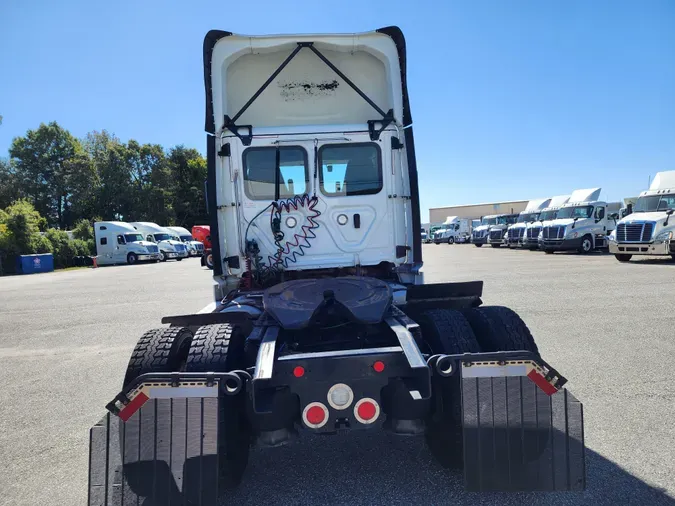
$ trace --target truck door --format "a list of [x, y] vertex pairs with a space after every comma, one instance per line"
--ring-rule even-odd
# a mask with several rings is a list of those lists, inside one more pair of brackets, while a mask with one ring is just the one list
[[[606, 219], [605, 212], [605, 206], [596, 206], [594, 215], [595, 223], [599, 233], [608, 234], [608, 226], [610, 224], [608, 219]], [[609, 230], [614, 230], [611, 227]]]
[[113, 260], [117, 263], [126, 262], [127, 252], [127, 248], [125, 239], [122, 234], [118, 234], [115, 238], [115, 248], [113, 251]]

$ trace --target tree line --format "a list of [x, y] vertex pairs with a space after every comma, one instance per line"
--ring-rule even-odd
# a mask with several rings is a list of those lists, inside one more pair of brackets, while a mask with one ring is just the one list
[[0, 161], [0, 210], [19, 200], [28, 201], [45, 221], [47, 227], [70, 230], [81, 220], [151, 221], [163, 225], [178, 225], [189, 228], [198, 223], [207, 223], [204, 193], [204, 181], [206, 177], [206, 161], [197, 150], [178, 145], [167, 149], [157, 144], [142, 144], [135, 140], [124, 142], [107, 131], [92, 131], [80, 140], [55, 122], [51, 122], [14, 139], [9, 150], [9, 157]]
[[[157, 144], [141, 144], [135, 140], [124, 142], [107, 131], [92, 131], [80, 140], [54, 121], [13, 139], [8, 158], [0, 158], [0, 274], [14, 272], [16, 254], [53, 253], [56, 268], [72, 265], [73, 256], [95, 254], [93, 240], [93, 221], [150, 221], [164, 226], [179, 225], [189, 229], [195, 224], [208, 223], [204, 193], [204, 181], [206, 177], [206, 161], [197, 150], [178, 145], [167, 149]], [[72, 239], [65, 231], [72, 231]]]

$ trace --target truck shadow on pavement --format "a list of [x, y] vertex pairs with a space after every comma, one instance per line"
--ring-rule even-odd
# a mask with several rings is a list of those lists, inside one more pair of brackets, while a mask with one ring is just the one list
[[546, 505], [572, 504], [605, 505], [637, 504], [654, 506], [661, 505], [675, 506], [675, 500], [663, 490], [651, 486], [590, 449], [586, 449], [587, 477], [587, 490], [583, 492], [533, 493], [471, 493], [464, 491], [463, 474], [444, 470], [434, 461], [425, 446], [422, 438], [401, 438], [385, 433], [352, 434], [344, 437], [306, 436], [285, 447], [253, 451], [243, 482], [239, 488], [221, 497], [220, 505], [271, 504], [277, 505], [294, 504], [346, 504], [391, 505], [395, 504]]

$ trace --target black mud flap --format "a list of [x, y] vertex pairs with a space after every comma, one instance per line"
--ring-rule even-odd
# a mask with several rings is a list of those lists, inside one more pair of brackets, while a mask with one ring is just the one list
[[585, 489], [585, 454], [582, 404], [564, 388], [554, 388], [545, 376], [551, 377], [548, 370], [539, 368], [534, 361], [480, 362], [462, 366], [462, 395], [465, 485], [468, 491], [579, 491]]
[[108, 413], [90, 432], [89, 491], [88, 506], [133, 506], [216, 505], [218, 496], [218, 397], [211, 394], [207, 397], [198, 396], [206, 390], [199, 392], [194, 389], [184, 398], [170, 397], [188, 391], [180, 388], [151, 388], [168, 385], [148, 384], [138, 388], [134, 396], [118, 414]]

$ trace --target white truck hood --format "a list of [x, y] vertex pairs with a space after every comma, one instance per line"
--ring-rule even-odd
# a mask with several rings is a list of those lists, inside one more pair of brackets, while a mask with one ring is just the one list
[[[665, 212], [660, 211], [658, 212], [644, 212], [634, 213], [625, 217], [617, 223], [624, 224], [638, 222], [651, 221], [656, 222], [665, 221], [667, 216]], [[671, 217], [671, 218], [675, 224], [675, 217]]]
[[475, 228], [474, 229], [474, 230], [479, 232], [485, 230], [489, 229], [492, 226], [490, 225], [482, 225]]
[[[545, 226], [566, 226], [570, 225], [574, 223], [574, 219], [570, 218], [566, 218], [562, 219], [558, 219], [550, 221], [545, 222]], [[586, 219], [580, 219], [576, 221], [579, 223], [585, 220]]]
[[147, 241], [144, 240], [140, 241], [136, 241], [132, 242], [132, 244], [139, 245], [145, 247], [152, 246], [156, 245], [154, 243]]

